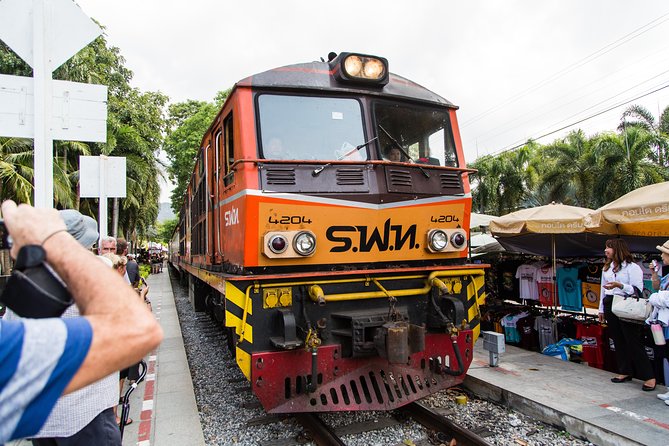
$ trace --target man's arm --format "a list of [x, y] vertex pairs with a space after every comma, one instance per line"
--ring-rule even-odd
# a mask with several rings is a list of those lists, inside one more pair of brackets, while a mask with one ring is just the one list
[[63, 230], [65, 226], [57, 211], [33, 208], [27, 205], [16, 206], [15, 202], [7, 201], [2, 206], [5, 223], [14, 242], [11, 253], [15, 257], [21, 247], [28, 244], [44, 245], [47, 261], [67, 285], [81, 313], [90, 323], [93, 334], [92, 343], [83, 363], [66, 388], [64, 394], [77, 390], [114, 372], [136, 363], [159, 344], [163, 336], [162, 329], [144, 303], [139, 300], [132, 288], [125, 283], [122, 277], [97, 260]]

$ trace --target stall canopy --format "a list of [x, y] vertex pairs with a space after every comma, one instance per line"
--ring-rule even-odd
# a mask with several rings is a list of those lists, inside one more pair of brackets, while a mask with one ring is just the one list
[[585, 217], [584, 224], [589, 231], [626, 236], [655, 237], [661, 240], [669, 237], [669, 182], [660, 183], [639, 188], [596, 210]]
[[551, 204], [517, 211], [494, 219], [490, 224], [490, 231], [507, 251], [526, 253], [550, 257], [565, 257], [603, 255], [605, 241], [611, 236], [586, 232], [583, 220], [585, 216], [593, 212], [591, 209], [552, 203]]
[[483, 226], [489, 226], [492, 220], [499, 217], [489, 215], [476, 213], [472, 213], [470, 221], [470, 228], [475, 228]]
[[472, 236], [470, 240], [470, 245], [472, 254], [484, 254], [488, 253], [501, 252], [505, 251], [497, 239], [492, 236], [488, 234], [478, 234]]

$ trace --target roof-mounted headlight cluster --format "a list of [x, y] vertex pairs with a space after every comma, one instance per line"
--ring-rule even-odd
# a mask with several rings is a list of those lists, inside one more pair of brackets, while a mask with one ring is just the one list
[[456, 252], [461, 251], [467, 247], [467, 233], [462, 229], [432, 229], [427, 232], [427, 249], [431, 252], [437, 253], [440, 252]]
[[275, 231], [269, 232], [264, 235], [263, 254], [270, 258], [291, 258], [308, 257], [314, 254], [316, 246], [316, 238], [312, 231]]
[[355, 82], [382, 86], [388, 84], [388, 61], [384, 58], [374, 56], [355, 53], [342, 53], [331, 62], [334, 64], [334, 75], [339, 81], [348, 82]]

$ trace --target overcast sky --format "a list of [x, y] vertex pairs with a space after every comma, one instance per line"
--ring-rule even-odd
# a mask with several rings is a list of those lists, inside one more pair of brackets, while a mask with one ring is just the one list
[[[165, 0], [77, 0], [84, 11], [105, 26], [109, 44], [119, 47], [128, 67], [134, 72], [133, 85], [143, 90], [162, 91], [175, 103], [189, 99], [212, 100], [216, 92], [228, 88], [246, 76], [279, 66], [326, 58], [328, 52], [355, 51], [387, 57], [391, 71], [421, 84], [459, 106], [458, 116], [467, 160], [504, 150], [669, 84], [669, 3], [665, 0], [607, 0], [401, 1], [395, 2], [371, 0], [341, 1], [249, 0], [245, 1]], [[576, 125], [589, 135], [618, 126], [624, 105]], [[669, 87], [632, 102], [643, 105], [655, 113], [669, 105]], [[545, 143], [565, 134], [566, 130], [540, 140]], [[168, 201], [166, 193], [160, 201]]]

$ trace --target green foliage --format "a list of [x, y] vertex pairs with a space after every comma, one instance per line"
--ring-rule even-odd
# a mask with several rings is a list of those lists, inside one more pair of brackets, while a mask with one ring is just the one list
[[170, 163], [167, 169], [170, 180], [177, 184], [171, 195], [171, 206], [174, 212], [178, 213], [183, 202], [183, 197], [190, 179], [203, 136], [211, 124], [231, 90], [217, 92], [214, 103], [190, 100], [170, 105], [168, 109], [167, 132], [163, 146]]
[[161, 223], [157, 223], [157, 241], [163, 244], [167, 245], [170, 241], [175, 228], [178, 222], [178, 218], [175, 218], [167, 220]]
[[143, 264], [139, 264], [139, 269], [140, 277], [146, 279], [150, 274], [151, 270], [151, 266], [148, 264], [141, 263]]
[[617, 132], [606, 132], [588, 137], [580, 130], [569, 133], [566, 137], [543, 146], [532, 141], [514, 152], [505, 152], [497, 156], [484, 156], [469, 165], [479, 171], [470, 175], [473, 191], [473, 211], [482, 213], [502, 215], [521, 208], [548, 204], [553, 201], [580, 207], [597, 208], [639, 187], [669, 180], [668, 158], [669, 152], [669, 107], [665, 108], [657, 124], [651, 113], [639, 106], [632, 106], [625, 111], [622, 118], [625, 122], [619, 127]]

